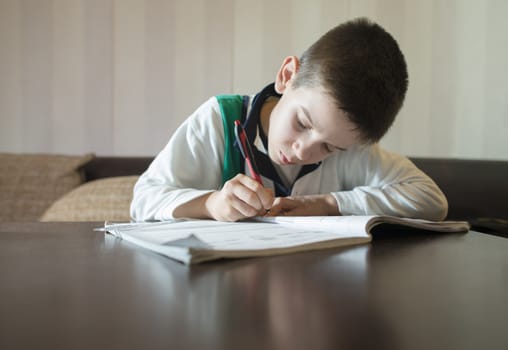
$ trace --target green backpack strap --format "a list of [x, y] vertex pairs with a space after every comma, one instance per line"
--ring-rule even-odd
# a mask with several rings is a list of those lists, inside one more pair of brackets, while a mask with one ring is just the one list
[[234, 126], [234, 122], [236, 119], [243, 121], [244, 116], [242, 115], [243, 109], [243, 95], [217, 95], [216, 97], [220, 108], [224, 129], [225, 145], [224, 160], [222, 178], [222, 185], [239, 173], [243, 172], [244, 164], [240, 151], [234, 145], [235, 139]]

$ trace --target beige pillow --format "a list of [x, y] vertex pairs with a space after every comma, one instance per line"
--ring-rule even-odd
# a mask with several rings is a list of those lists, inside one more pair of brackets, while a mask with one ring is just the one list
[[36, 221], [40, 216], [56, 199], [81, 184], [84, 180], [81, 167], [95, 157], [91, 154], [79, 156], [40, 154], [24, 154], [0, 153], [0, 221]]
[[58, 200], [41, 216], [40, 221], [130, 221], [129, 208], [132, 199], [133, 187], [139, 176], [121, 176], [117, 177], [106, 178], [88, 182], [71, 191]]

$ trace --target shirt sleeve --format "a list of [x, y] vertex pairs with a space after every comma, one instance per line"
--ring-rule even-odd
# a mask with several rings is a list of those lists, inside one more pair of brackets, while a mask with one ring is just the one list
[[177, 129], [166, 146], [156, 157], [149, 167], [140, 177], [134, 187], [133, 198], [130, 208], [131, 217], [137, 221], [167, 220], [172, 219], [174, 210], [182, 204], [217, 189], [222, 186], [222, 170], [224, 154], [224, 132], [219, 107], [214, 96], [201, 106]]
[[445, 196], [433, 180], [415, 166], [408, 158], [382, 149], [377, 144], [358, 149], [347, 155], [347, 160], [340, 163], [339, 174], [344, 180], [344, 190], [332, 193], [336, 199], [342, 215], [385, 215], [432, 220], [442, 220], [447, 216], [448, 204]]

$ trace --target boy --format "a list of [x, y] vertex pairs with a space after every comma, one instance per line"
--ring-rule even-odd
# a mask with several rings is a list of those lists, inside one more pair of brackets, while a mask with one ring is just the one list
[[285, 58], [273, 84], [265, 87], [258, 95], [243, 98], [245, 116], [243, 122], [261, 174], [262, 184], [254, 180], [247, 167], [233, 178], [223, 180], [223, 164], [233, 145], [225, 144], [228, 134], [223, 104], [219, 105], [219, 97], [211, 98], [196, 110], [178, 129], [135, 186], [130, 216], [135, 220], [165, 220], [182, 217], [235, 221], [269, 212], [273, 215], [365, 215], [382, 214], [436, 220], [445, 219], [448, 202], [435, 183], [412, 164], [407, 158], [383, 150], [376, 144], [390, 127], [403, 102], [407, 88], [407, 70], [404, 58], [395, 40], [382, 28], [366, 19], [357, 19], [337, 26], [324, 35], [298, 58], [294, 56]]

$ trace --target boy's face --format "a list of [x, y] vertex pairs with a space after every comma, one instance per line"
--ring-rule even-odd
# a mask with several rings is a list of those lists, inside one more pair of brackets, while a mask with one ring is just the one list
[[359, 134], [354, 125], [347, 117], [344, 112], [337, 107], [332, 98], [321, 88], [300, 87], [296, 89], [291, 88], [291, 80], [283, 90], [283, 95], [272, 110], [267, 123], [268, 135], [269, 155], [272, 161], [281, 165], [296, 164], [300, 165], [316, 163], [322, 161], [333, 153], [346, 151], [350, 147], [360, 142]]

